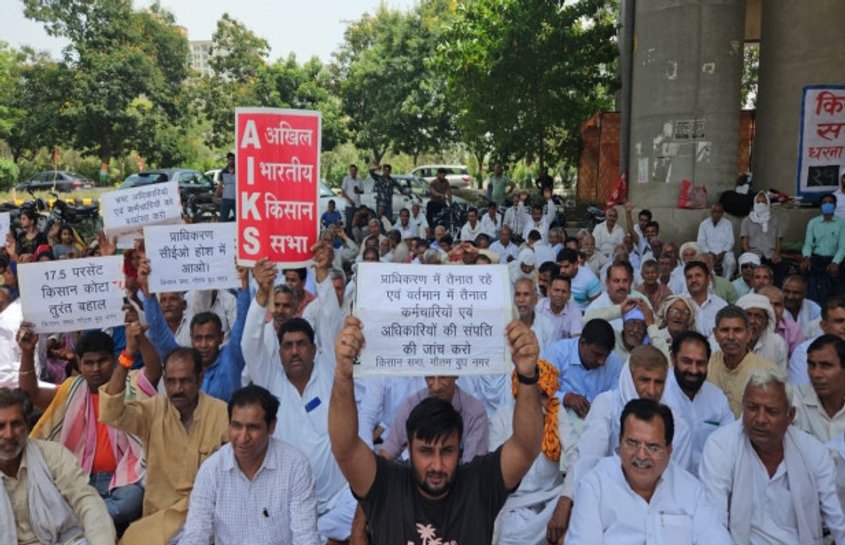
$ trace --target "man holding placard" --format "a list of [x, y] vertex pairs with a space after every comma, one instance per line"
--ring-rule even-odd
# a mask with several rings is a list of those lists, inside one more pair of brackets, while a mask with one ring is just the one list
[[495, 452], [477, 457], [471, 463], [459, 466], [461, 436], [463, 429], [461, 418], [450, 403], [434, 398], [427, 398], [410, 413], [406, 427], [409, 443], [411, 468], [377, 457], [358, 435], [353, 376], [353, 362], [360, 354], [364, 341], [362, 322], [356, 318], [348, 317], [335, 345], [337, 360], [329, 414], [329, 428], [334, 456], [366, 513], [373, 543], [424, 543], [431, 539], [462, 544], [489, 544], [492, 539], [494, 519], [509, 495], [515, 489], [538, 455], [541, 446], [543, 419], [537, 382], [539, 378], [537, 367], [539, 347], [535, 336], [523, 322], [513, 321], [507, 327], [506, 332], [517, 374], [518, 388], [514, 412], [513, 435]]

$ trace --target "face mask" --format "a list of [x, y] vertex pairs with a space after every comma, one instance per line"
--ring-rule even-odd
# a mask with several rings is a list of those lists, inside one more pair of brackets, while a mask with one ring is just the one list
[[823, 215], [828, 215], [833, 214], [833, 213], [835, 209], [835, 205], [831, 203], [827, 202], [828, 203], [823, 203], [821, 206], [821, 210]]
[[762, 214], [766, 213], [768, 209], [768, 206], [764, 203], [760, 203], [758, 202], [754, 204], [754, 212], [759, 215]]

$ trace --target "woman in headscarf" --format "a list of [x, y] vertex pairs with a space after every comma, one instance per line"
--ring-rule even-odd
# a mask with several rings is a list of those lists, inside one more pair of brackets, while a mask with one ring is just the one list
[[782, 261], [781, 252], [782, 236], [777, 218], [771, 213], [770, 199], [765, 191], [760, 191], [756, 196], [751, 213], [742, 220], [740, 227], [740, 239], [743, 252], [750, 252], [759, 256], [763, 263], [773, 269], [775, 285], [782, 285], [783, 278], [788, 274], [788, 265]]

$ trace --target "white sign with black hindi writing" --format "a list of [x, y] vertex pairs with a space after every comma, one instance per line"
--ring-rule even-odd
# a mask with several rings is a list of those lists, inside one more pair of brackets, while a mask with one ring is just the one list
[[511, 367], [505, 328], [512, 315], [512, 299], [507, 267], [503, 265], [445, 265], [441, 266], [380, 263], [359, 263], [357, 275], [356, 316], [362, 321], [366, 343], [355, 369], [356, 376], [379, 375], [443, 375], [506, 374]]
[[3, 241], [4, 244], [7, 236], [10, 231], [10, 225], [11, 221], [9, 212], [2, 212], [0, 215], [0, 241]]
[[167, 226], [153, 226], [144, 228], [146, 254], [150, 261], [151, 270], [149, 282], [151, 292], [160, 292], [233, 288], [240, 285], [235, 264], [236, 250], [236, 223], [206, 223], [202, 224]]
[[108, 256], [21, 264], [18, 268], [21, 303], [24, 320], [32, 322], [37, 333], [52, 333], [103, 328], [124, 324], [124, 316], [122, 309], [124, 293], [123, 258], [119, 256]]
[[172, 181], [105, 193], [101, 196], [102, 208], [102, 214], [105, 232], [111, 236], [137, 231], [146, 225], [182, 223], [180, 194], [177, 181]]

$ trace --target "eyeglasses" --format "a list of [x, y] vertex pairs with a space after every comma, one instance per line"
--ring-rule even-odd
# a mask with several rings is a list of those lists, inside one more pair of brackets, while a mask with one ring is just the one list
[[668, 307], [667, 314], [671, 315], [687, 317], [691, 314], [689, 310], [685, 308], [682, 309], [674, 307]]
[[631, 439], [626, 439], [623, 443], [624, 448], [631, 452], [639, 452], [643, 447], [650, 455], [658, 455], [667, 449], [665, 446], [654, 443], [647, 443], [638, 441]]

